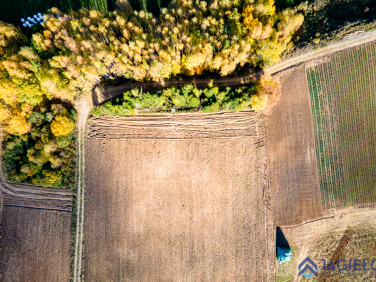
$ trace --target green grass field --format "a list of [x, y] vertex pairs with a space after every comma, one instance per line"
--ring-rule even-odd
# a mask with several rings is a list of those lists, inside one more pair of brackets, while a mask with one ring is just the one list
[[307, 69], [307, 77], [314, 123], [316, 151], [322, 199], [324, 209], [337, 208], [376, 202], [376, 45], [372, 44], [355, 48], [347, 51], [332, 55], [327, 62]]

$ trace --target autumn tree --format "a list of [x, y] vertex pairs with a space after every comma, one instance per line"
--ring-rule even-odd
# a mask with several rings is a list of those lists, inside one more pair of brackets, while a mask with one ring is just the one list
[[51, 133], [58, 137], [61, 136], [65, 136], [72, 132], [74, 130], [75, 126], [74, 121], [68, 117], [67, 116], [60, 115], [56, 116], [51, 124]]
[[243, 66], [248, 63], [256, 67], [263, 67], [277, 61], [282, 53], [290, 48], [292, 36], [302, 23], [303, 16], [290, 9], [277, 12], [273, 0], [242, 1], [213, 1], [209, 3], [205, 1], [174, 0], [168, 8], [162, 8], [159, 19], [144, 11], [133, 11], [129, 9], [125, 12], [116, 11], [107, 14], [96, 11], [82, 10], [71, 15], [64, 14], [55, 8], [51, 10], [52, 15], [47, 15], [43, 31], [33, 35], [33, 41], [38, 51], [52, 55], [48, 61], [50, 71], [44, 73], [42, 86], [52, 89], [56, 96], [71, 98], [68, 91], [87, 91], [104, 79], [119, 77], [124, 77], [140, 81], [151, 79], [157, 81], [179, 74], [200, 75], [204, 71], [218, 72], [222, 76], [232, 74], [238, 66]]
[[279, 80], [267, 75], [265, 75], [260, 78], [257, 94], [252, 97], [251, 106], [256, 111], [261, 111], [267, 108], [270, 109], [274, 107], [277, 104], [281, 97], [281, 88]]

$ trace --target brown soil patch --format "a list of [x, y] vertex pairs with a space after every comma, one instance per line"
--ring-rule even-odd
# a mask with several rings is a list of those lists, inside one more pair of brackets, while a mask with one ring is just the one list
[[0, 281], [70, 281], [71, 248], [70, 244], [71, 238], [71, 213], [66, 211], [52, 209], [36, 208], [28, 208], [19, 206], [5, 195], [1, 221], [0, 236]]
[[[326, 259], [327, 263], [331, 258], [334, 262], [337, 258], [349, 260], [350, 259], [366, 259], [368, 263], [375, 258], [376, 250], [376, 209], [372, 208], [348, 208], [346, 209], [333, 211], [324, 218], [318, 219], [307, 223], [292, 227], [286, 227], [282, 229], [287, 239], [292, 247], [292, 255], [293, 259], [290, 266], [290, 280], [297, 281], [306, 281], [306, 279], [298, 276], [298, 264], [308, 256], [318, 263], [321, 270], [322, 266], [321, 259]], [[347, 280], [337, 277], [331, 277], [330, 281], [361, 281], [350, 276]]]
[[167, 116], [143, 116], [119, 118], [95, 118], [89, 122], [87, 145], [85, 221], [85, 278], [90, 281], [205, 281], [212, 280], [235, 281], [270, 281], [274, 279], [274, 233], [270, 211], [264, 203], [265, 166], [266, 162], [262, 123], [258, 123], [255, 113], [192, 114]]
[[322, 216], [322, 207], [320, 195], [316, 156], [315, 151], [313, 124], [304, 65], [283, 74], [280, 79], [281, 83], [282, 96], [280, 101], [271, 111], [266, 121], [266, 134], [267, 146], [270, 169], [270, 189], [272, 193], [272, 200], [274, 211], [275, 225], [292, 225], [304, 222]]

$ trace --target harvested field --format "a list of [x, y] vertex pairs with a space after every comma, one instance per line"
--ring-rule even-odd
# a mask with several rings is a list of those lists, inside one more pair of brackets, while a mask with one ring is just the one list
[[322, 201], [324, 209], [338, 208], [375, 203], [376, 199], [376, 97], [376, 44], [368, 44], [334, 54], [324, 63], [319, 64], [307, 68], [307, 76], [314, 120], [315, 140]]
[[322, 216], [322, 208], [320, 194], [313, 131], [313, 124], [312, 119], [304, 65], [293, 69], [282, 74], [281, 79], [282, 96], [280, 102], [271, 111], [266, 120], [266, 137], [269, 162], [270, 184], [270, 188], [272, 195], [272, 204], [274, 211], [275, 225], [292, 225], [301, 223]]
[[243, 113], [199, 114], [138, 116], [119, 118], [95, 118], [89, 121], [87, 144], [85, 214], [85, 278], [90, 281], [203, 281], [214, 280], [237, 281], [270, 281], [274, 279], [274, 230], [270, 211], [266, 205], [268, 198], [263, 124], [253, 112]]
[[[340, 210], [334, 210], [324, 218], [318, 219], [308, 223], [297, 226], [282, 228], [285, 235], [292, 247], [292, 261], [284, 265], [285, 270], [281, 266], [277, 266], [277, 279], [282, 277], [287, 281], [308, 281], [302, 276], [298, 277], [298, 265], [302, 260], [308, 256], [318, 265], [319, 273], [318, 277], [310, 277], [312, 281], [366, 281], [375, 280], [374, 271], [365, 272], [351, 271], [347, 273], [350, 276], [342, 277], [343, 273], [333, 272], [329, 270], [323, 271], [323, 258], [328, 262], [331, 260], [334, 262], [340, 259], [344, 259], [348, 264], [350, 259], [361, 259], [362, 263], [364, 258], [369, 268], [371, 261], [376, 257], [376, 209], [372, 208], [348, 208]], [[365, 276], [374, 273], [371, 279]], [[286, 272], [279, 272], [283, 270]]]
[[28, 206], [34, 206], [33, 208], [20, 206], [28, 202], [26, 201], [20, 201], [16, 198], [9, 197], [5, 194], [1, 220], [0, 239], [0, 281], [70, 281], [71, 245], [71, 212], [66, 210], [48, 209], [44, 201], [39, 201], [39, 208], [36, 201], [32, 201]]

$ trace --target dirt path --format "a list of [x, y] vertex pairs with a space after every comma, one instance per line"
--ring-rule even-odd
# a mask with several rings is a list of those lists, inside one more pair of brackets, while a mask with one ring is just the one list
[[292, 67], [302, 63], [321, 58], [322, 57], [330, 55], [337, 52], [364, 44], [366, 44], [376, 40], [376, 30], [372, 31], [359, 33], [336, 42], [327, 46], [322, 47], [299, 56], [294, 57], [281, 61], [274, 65], [264, 69], [264, 73], [269, 75], [273, 75], [281, 71]]
[[74, 270], [73, 281], [81, 281], [82, 273], [83, 244], [84, 236], [83, 228], [84, 226], [84, 215], [85, 193], [84, 195], [85, 187], [85, 131], [86, 125], [90, 112], [93, 107], [90, 96], [85, 96], [77, 102], [75, 107], [78, 112], [78, 149], [78, 176], [77, 199], [77, 203], [76, 210], [77, 208], [76, 221], [76, 237], [75, 241], [74, 264]]
[[93, 91], [93, 99], [94, 105], [98, 105], [103, 103], [128, 91], [134, 88], [142, 88], [143, 90], [147, 90], [151, 89], [156, 90], [160, 90], [168, 87], [177, 86], [183, 86], [186, 84], [193, 84], [200, 88], [206, 87], [209, 83], [213, 82], [213, 85], [219, 87], [224, 88], [230, 86], [234, 87], [238, 87], [248, 85], [254, 81], [259, 80], [263, 72], [254, 72], [239, 76], [235, 76], [219, 77], [211, 76], [203, 78], [191, 77], [178, 77], [165, 80], [158, 82], [153, 81], [139, 82], [126, 82], [119, 85], [104, 85], [100, 87], [96, 87]]

